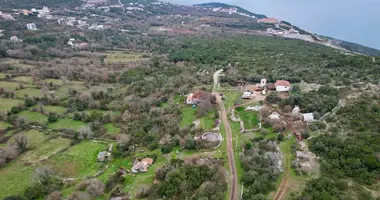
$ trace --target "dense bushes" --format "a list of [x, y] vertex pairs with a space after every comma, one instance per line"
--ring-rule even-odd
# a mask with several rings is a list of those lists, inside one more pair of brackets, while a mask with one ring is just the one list
[[223, 199], [225, 190], [227, 189], [227, 185], [223, 168], [218, 161], [207, 159], [204, 161], [207, 163], [201, 165], [195, 164], [199, 158], [195, 158], [195, 160], [189, 160], [185, 162], [181, 160], [173, 160], [168, 164], [165, 165], [156, 172], [156, 179], [160, 181], [158, 184], [152, 186], [146, 193], [141, 195], [149, 198], [147, 199], [156, 199], [164, 197], [171, 199]]

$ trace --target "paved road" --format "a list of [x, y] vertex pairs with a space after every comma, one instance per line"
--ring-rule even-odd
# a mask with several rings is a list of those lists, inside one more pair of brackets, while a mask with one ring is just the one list
[[[219, 105], [221, 113], [221, 118], [226, 130], [227, 151], [227, 155], [228, 163], [230, 171], [229, 184], [229, 189], [230, 193], [229, 200], [238, 200], [239, 198], [238, 185], [238, 180], [237, 173], [234, 156], [234, 152], [232, 138], [232, 130], [228, 119], [226, 110], [222, 99], [218, 93], [214, 93], [217, 99], [217, 101]], [[218, 71], [214, 73], [213, 78], [214, 76], [214, 92], [217, 88], [218, 84], [218, 78], [223, 71], [224, 70], [218, 70]]]

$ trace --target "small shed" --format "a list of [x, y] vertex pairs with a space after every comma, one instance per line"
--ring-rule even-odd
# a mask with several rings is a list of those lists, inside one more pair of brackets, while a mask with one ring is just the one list
[[101, 153], [100, 151], [97, 157], [97, 161], [102, 162], [104, 162], [110, 159], [111, 155], [112, 154], [106, 151], [102, 151]]
[[272, 114], [268, 116], [270, 120], [271, 119], [280, 119], [280, 114], [276, 112], [272, 112], [274, 113], [270, 113]]
[[303, 115], [304, 122], [305, 121], [306, 122], [310, 122], [315, 121], [315, 119], [313, 113], [306, 113], [301, 115]]

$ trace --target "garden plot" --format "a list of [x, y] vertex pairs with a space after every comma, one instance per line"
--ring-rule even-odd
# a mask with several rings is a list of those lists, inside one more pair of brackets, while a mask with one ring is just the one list
[[55, 91], [55, 95], [59, 97], [64, 98], [69, 97], [69, 90], [70, 88], [81, 92], [88, 91], [88, 89], [84, 84], [84, 82], [74, 81], [70, 81], [69, 83], [62, 86], [61, 87], [58, 91]]
[[44, 108], [43, 106], [44, 110], [50, 113], [54, 113], [58, 114], [63, 115], [64, 113], [67, 109], [67, 108], [59, 106], [44, 106]]
[[103, 163], [97, 162], [97, 155], [100, 151], [108, 149], [108, 144], [101, 143], [90, 141], [82, 141], [82, 142], [72, 147], [66, 151], [55, 156], [48, 160], [45, 164], [53, 166], [54, 170], [61, 176], [66, 177], [76, 177], [78, 178], [86, 176], [91, 176], [96, 174], [100, 169]]
[[17, 90], [16, 93], [16, 97], [19, 98], [24, 98], [25, 96], [32, 97], [37, 97], [41, 98], [45, 96], [44, 95], [41, 91], [40, 89], [32, 88], [25, 88], [27, 89]]
[[[182, 128], [188, 126], [189, 126], [194, 123], [193, 122], [197, 120], [197, 115], [196, 117], [197, 112], [197, 108], [193, 108], [190, 106], [185, 106], [180, 109], [182, 114], [182, 119], [180, 123], [180, 127]], [[200, 118], [199, 119], [199, 126], [205, 130], [210, 130], [214, 128], [215, 126], [215, 119], [216, 111], [210, 111], [204, 116]]]
[[84, 122], [71, 119], [67, 118], [63, 119], [61, 119], [56, 122], [48, 124], [48, 128], [57, 130], [62, 129], [71, 129], [76, 131], [81, 127], [85, 126], [86, 124]]
[[39, 147], [32, 150], [28, 151], [20, 157], [20, 161], [31, 164], [33, 163], [37, 163], [43, 160], [47, 159], [52, 156], [69, 147], [70, 147], [71, 140], [59, 137], [59, 138], [52, 139], [46, 142], [45, 142], [40, 146]]
[[40, 113], [36, 112], [28, 111], [24, 110], [17, 114], [17, 116], [20, 116], [25, 117], [28, 122], [37, 122], [41, 124], [43, 124], [47, 123], [47, 116], [44, 115]]

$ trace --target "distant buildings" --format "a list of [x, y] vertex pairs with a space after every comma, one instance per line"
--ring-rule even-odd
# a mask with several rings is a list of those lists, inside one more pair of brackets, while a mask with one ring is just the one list
[[28, 24], [27, 25], [27, 29], [30, 30], [37, 30], [37, 27], [35, 23], [30, 23]]
[[4, 13], [3, 14], [0, 10], [0, 17], [6, 20], [15, 20], [15, 19], [12, 15]]
[[198, 104], [207, 99], [208, 99], [211, 94], [203, 91], [198, 91], [200, 92], [190, 93], [187, 98], [186, 103], [187, 104], [191, 105], [192, 104]]
[[315, 121], [314, 114], [312, 113], [306, 113], [301, 115], [303, 115], [304, 122], [305, 121], [306, 122], [310, 122]]

